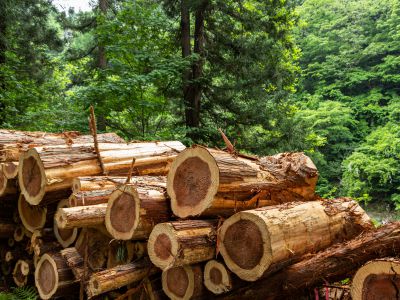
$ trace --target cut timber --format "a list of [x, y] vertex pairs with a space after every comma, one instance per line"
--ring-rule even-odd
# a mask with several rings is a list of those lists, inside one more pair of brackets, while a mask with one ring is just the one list
[[98, 272], [91, 275], [87, 288], [87, 293], [90, 298], [103, 293], [113, 290], [132, 283], [141, 281], [146, 277], [158, 271], [151, 263], [148, 259], [149, 258], [145, 258], [136, 262], [117, 266], [113, 268]]
[[28, 278], [29, 273], [32, 271], [32, 263], [28, 261], [22, 260], [21, 259], [16, 262], [13, 272], [13, 275], [14, 283], [19, 287], [25, 286], [27, 284]]
[[[53, 224], [53, 228], [54, 234], [57, 240], [61, 245], [64, 248], [68, 247], [74, 243], [77, 238], [78, 234], [78, 228], [64, 229], [59, 228], [57, 223], [56, 220], [56, 216], [54, 216]], [[64, 199], [59, 202], [57, 206], [57, 210], [59, 210], [65, 208], [69, 206], [69, 202], [68, 199]]]
[[28, 231], [33, 232], [38, 229], [44, 228], [46, 222], [47, 208], [42, 206], [35, 206], [31, 205], [27, 202], [21, 193], [18, 199], [18, 210], [21, 221], [24, 226]]
[[344, 241], [354, 237], [364, 231], [373, 227], [370, 219], [360, 206], [353, 200], [346, 198], [331, 200], [315, 201], [303, 203], [296, 202], [275, 206], [240, 212], [226, 220], [222, 225], [219, 236], [220, 240], [220, 251], [228, 268], [242, 279], [248, 281], [255, 281], [265, 274], [281, 268], [297, 259], [303, 254], [310, 253], [326, 248], [334, 243]]
[[[231, 215], [238, 210], [256, 208], [260, 205], [259, 200], [270, 200], [271, 204], [301, 200], [306, 201], [315, 199], [315, 187], [318, 177], [318, 172], [311, 159], [302, 153], [284, 153], [259, 159], [242, 156], [237, 156], [221, 151], [196, 146], [185, 150], [179, 154], [172, 164], [167, 180], [167, 188], [171, 201], [172, 210], [174, 214], [182, 218], [200, 215]], [[240, 201], [252, 201], [251, 203], [240, 203]]]
[[64, 258], [59, 253], [47, 253], [42, 256], [37, 265], [35, 272], [35, 284], [41, 298], [44, 299], [49, 299], [53, 297], [67, 296], [73, 299], [73, 295], [79, 290], [79, 284], [75, 280], [72, 272], [65, 262]]
[[204, 297], [205, 289], [203, 283], [203, 278], [202, 267], [199, 265], [186, 265], [179, 267], [173, 268], [163, 271], [162, 276], [162, 283], [163, 289], [165, 293], [170, 299], [175, 300], [186, 300], [200, 298]]
[[17, 226], [13, 223], [9, 222], [0, 221], [0, 238], [10, 238], [14, 236], [14, 232], [15, 232]]
[[148, 176], [146, 181], [135, 184], [126, 184], [116, 189], [111, 195], [108, 202], [105, 220], [105, 226], [113, 238], [120, 240], [141, 239], [148, 238], [155, 224], [168, 221], [172, 215], [169, 208], [169, 201], [167, 201], [165, 185], [165, 177], [152, 177]]
[[126, 176], [92, 176], [90, 177], [77, 177], [73, 179], [72, 189], [74, 193], [81, 191], [107, 190], [113, 190], [117, 186], [126, 183]]
[[353, 300], [376, 299], [399, 299], [400, 297], [399, 291], [400, 287], [400, 262], [398, 259], [390, 258], [380, 259], [368, 262], [358, 270], [353, 279], [351, 287], [351, 295]]
[[108, 202], [110, 196], [114, 190], [115, 189], [110, 189], [108, 190], [101, 190], [85, 191], [81, 191], [73, 193], [69, 198], [69, 206], [71, 207], [84, 206], [92, 205], [103, 204]]
[[164, 270], [173, 267], [192, 264], [209, 260], [215, 257], [216, 238], [218, 220], [187, 220], [185, 221], [177, 221], [158, 224], [155, 226], [148, 240], [148, 254], [154, 265]]
[[226, 267], [224, 263], [215, 260], [211, 260], [206, 263], [204, 270], [204, 284], [206, 288], [214, 294], [217, 295], [225, 293], [243, 286], [248, 283], [242, 280], [241, 280]]
[[55, 216], [55, 221], [57, 222], [58, 228], [63, 229], [71, 229], [77, 227], [86, 227], [102, 225], [104, 222], [105, 216], [106, 214], [107, 204], [98, 204], [96, 205], [83, 206], [73, 207], [59, 208]]
[[263, 299], [295, 299], [299, 291], [307, 288], [311, 288], [329, 282], [334, 282], [352, 276], [357, 270], [357, 269], [370, 260], [392, 256], [398, 256], [400, 252], [400, 222], [395, 222], [383, 226], [377, 229], [366, 232], [356, 238], [345, 243], [340, 243], [311, 256], [305, 256], [301, 261], [286, 268], [272, 275], [252, 283], [249, 283], [244, 287], [234, 291], [228, 295], [224, 295], [223, 299], [242, 299], [246, 300]]
[[[18, 180], [21, 191], [29, 203], [33, 205], [37, 205], [43, 202], [53, 201], [70, 192], [73, 178], [78, 175], [83, 176], [100, 175], [102, 172], [98, 162], [98, 158], [92, 146], [86, 145], [74, 145], [70, 146], [61, 146], [32, 148], [22, 154], [19, 163]], [[146, 143], [118, 144], [99, 144], [100, 154], [105, 167], [106, 173], [123, 175], [127, 174], [130, 169], [132, 163], [132, 159], [135, 158], [135, 162], [134, 173], [141, 175], [163, 175], [168, 172], [169, 166], [178, 153], [185, 148], [181, 142], [148, 142]]]
[[18, 162], [6, 162], [2, 164], [2, 170], [4, 174], [7, 179], [16, 179], [18, 174]]
[[75, 277], [75, 279], [80, 281], [84, 276], [85, 274], [84, 266], [84, 262], [82, 257], [76, 249], [75, 247], [69, 247], [71, 248], [66, 248], [60, 251], [60, 253], [65, 260], [67, 265], [70, 267]]

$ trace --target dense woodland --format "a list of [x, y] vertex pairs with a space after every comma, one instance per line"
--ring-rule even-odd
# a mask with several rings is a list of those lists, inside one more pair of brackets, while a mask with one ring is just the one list
[[216, 0], [93, 0], [91, 12], [60, 12], [49, 0], [0, 0], [0, 127], [28, 130], [64, 131], [71, 130], [88, 131], [87, 119], [89, 105], [95, 105], [99, 131], [114, 131], [129, 140], [178, 139], [188, 145], [196, 143], [225, 147], [217, 128], [222, 128], [239, 151], [261, 155], [287, 151], [302, 150], [312, 157], [321, 173], [317, 191], [324, 197], [347, 195], [361, 201], [386, 203], [395, 208], [400, 207], [400, 0], [244, 0], [238, 1]]

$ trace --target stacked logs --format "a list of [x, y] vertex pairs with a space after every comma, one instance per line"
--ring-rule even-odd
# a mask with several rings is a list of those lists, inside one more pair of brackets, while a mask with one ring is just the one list
[[[368, 216], [356, 202], [348, 198], [322, 199], [315, 194], [318, 172], [311, 159], [302, 153], [283, 153], [262, 158], [197, 146], [187, 149], [179, 142], [144, 142], [127, 144], [115, 134], [98, 134], [96, 146], [92, 137], [73, 132], [54, 134], [0, 130], [0, 160], [3, 164], [0, 172], [1, 200], [0, 221], [0, 254], [2, 274], [8, 284], [20, 286], [34, 283], [41, 299], [61, 297], [69, 299], [126, 299], [130, 298], [147, 299], [210, 299], [215, 298], [248, 299], [273, 299], [292, 298], [329, 280], [335, 281], [354, 275], [358, 268], [370, 260], [396, 255], [400, 247], [400, 223], [393, 223], [375, 230]], [[364, 293], [375, 294], [397, 280], [397, 259], [374, 260], [356, 273], [351, 293], [355, 299], [365, 299]], [[391, 295], [399, 289], [394, 288], [386, 292]]]

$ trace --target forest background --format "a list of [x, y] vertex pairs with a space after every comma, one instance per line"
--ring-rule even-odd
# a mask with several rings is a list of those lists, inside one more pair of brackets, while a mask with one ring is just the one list
[[312, 157], [320, 172], [318, 191], [322, 197], [350, 196], [364, 203], [377, 204], [389, 209], [400, 209], [400, 0], [99, 0], [91, 2], [91, 12], [59, 11], [50, 0], [0, 0], [0, 128], [49, 131], [88, 130], [87, 119], [89, 105], [95, 105], [99, 131], [114, 131], [129, 140], [180, 140], [188, 145], [195, 143], [224, 147], [218, 128], [222, 129], [240, 151], [261, 155], [273, 154], [284, 151], [303, 151]]

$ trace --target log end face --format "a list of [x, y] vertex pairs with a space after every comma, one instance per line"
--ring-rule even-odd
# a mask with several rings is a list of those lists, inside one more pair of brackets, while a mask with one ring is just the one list
[[24, 196], [21, 194], [18, 200], [18, 210], [21, 221], [27, 230], [34, 232], [35, 230], [43, 228], [45, 224], [46, 220], [47, 208], [45, 207], [35, 206], [30, 204], [26, 201]]
[[57, 267], [55, 262], [49, 254], [44, 254], [38, 263], [35, 272], [35, 284], [38, 290], [39, 294], [42, 299], [50, 299], [55, 293], [57, 289], [58, 283], [58, 278]]
[[188, 274], [190, 267], [185, 266], [183, 267], [179, 267], [173, 268], [163, 272], [162, 277], [162, 285], [164, 291], [170, 299], [189, 299], [193, 293], [193, 291], [190, 291], [190, 274]]
[[78, 233], [78, 229], [74, 227], [75, 228], [65, 228], [66, 222], [62, 213], [63, 212], [62, 208], [70, 207], [69, 206], [69, 201], [68, 199], [64, 199], [59, 202], [59, 203], [57, 207], [57, 212], [54, 216], [53, 228], [54, 234], [57, 240], [63, 248], [67, 248], [68, 247], [74, 243], [77, 237]]
[[5, 162], [3, 166], [3, 171], [6, 178], [11, 179], [16, 178], [18, 173], [18, 164], [15, 162]]
[[225, 266], [217, 261], [215, 260], [211, 260], [205, 265], [204, 270], [204, 284], [208, 290], [217, 295], [225, 293], [232, 289], [232, 284], [230, 276]]
[[170, 268], [174, 262], [176, 254], [177, 254], [178, 244], [173, 233], [173, 230], [168, 223], [161, 223], [156, 225], [150, 235], [148, 240], [147, 247], [148, 254], [153, 264], [163, 270]]
[[217, 192], [219, 184], [219, 170], [213, 156], [204, 147], [194, 147], [184, 151], [176, 158], [171, 167], [167, 180], [167, 191], [171, 199], [171, 204], [174, 214], [182, 218], [199, 215], [210, 206], [214, 197]]

